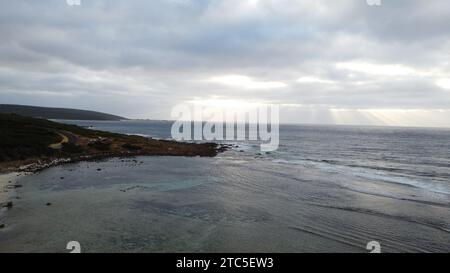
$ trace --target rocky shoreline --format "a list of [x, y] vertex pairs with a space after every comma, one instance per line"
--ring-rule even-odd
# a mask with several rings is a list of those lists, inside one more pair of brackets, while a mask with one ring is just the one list
[[13, 208], [14, 205], [13, 200], [18, 198], [16, 195], [16, 189], [22, 187], [17, 182], [18, 178], [24, 174], [15, 172], [11, 172], [7, 173], [0, 174], [0, 230], [5, 229], [7, 226], [4, 220], [4, 213], [9, 210]]
[[33, 118], [10, 114], [0, 114], [0, 229], [7, 228], [3, 220], [3, 213], [13, 208], [15, 200], [19, 198], [16, 189], [22, 186], [16, 183], [21, 176], [42, 171], [42, 170], [60, 165], [84, 161], [96, 161], [114, 158], [131, 158], [141, 156], [213, 157], [231, 147], [230, 145], [214, 143], [191, 143], [156, 139], [135, 135], [127, 135], [103, 131], [92, 130], [73, 125], [64, 124], [42, 119]]
[[20, 161], [6, 162], [0, 162], [0, 174], [15, 173], [36, 173], [45, 169], [60, 165], [85, 161], [90, 161], [105, 160], [111, 158], [127, 158], [141, 156], [180, 156], [193, 157], [197, 156], [206, 157], [213, 157], [229, 149], [231, 145], [226, 144], [206, 143], [202, 144], [186, 143], [171, 141], [164, 141], [168, 143], [175, 143], [183, 145], [196, 145], [192, 147], [199, 148], [192, 151], [178, 151], [168, 148], [167, 152], [155, 151], [136, 151], [134, 152], [130, 151], [95, 153], [91, 154], [75, 155], [71, 157], [55, 158], [49, 158], [29, 159]]
[[129, 135], [103, 131], [87, 129], [79, 126], [55, 122], [49, 120], [26, 117], [10, 114], [0, 114], [0, 173], [18, 171], [36, 171], [53, 166], [66, 163], [80, 161], [102, 159], [114, 157], [153, 156], [193, 156], [212, 157], [226, 150], [228, 146], [215, 143], [191, 143], [168, 140], [155, 139], [136, 135]]
[[[150, 150], [140, 149], [136, 151], [105, 152], [88, 154], [76, 155], [71, 157], [53, 158], [44, 158], [28, 159], [20, 161], [8, 162], [0, 162], [0, 230], [6, 228], [6, 224], [3, 221], [3, 213], [13, 208], [14, 204], [13, 202], [16, 189], [22, 186], [16, 182], [20, 176], [39, 172], [45, 169], [61, 165], [85, 161], [98, 161], [113, 158], [131, 158], [139, 156], [178, 156], [193, 157], [197, 156], [208, 157], [213, 157], [222, 152], [227, 150], [232, 146], [225, 144], [207, 143], [199, 144], [170, 141], [163, 141], [168, 145], [166, 153], [158, 149], [154, 150]], [[171, 145], [180, 145], [186, 149], [175, 149]], [[150, 142], [159, 140], [153, 140], [149, 139]], [[49, 202], [47, 206], [52, 205]]]

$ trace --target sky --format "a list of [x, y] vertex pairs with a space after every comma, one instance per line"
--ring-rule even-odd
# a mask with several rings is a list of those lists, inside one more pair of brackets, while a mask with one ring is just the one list
[[369, 6], [366, 0], [326, 0], [304, 1], [282, 0], [134, 0], [127, 1], [105, 0], [82, 0], [79, 6], [68, 5], [66, 0], [34, 1], [0, 0], [0, 103], [4, 103], [76, 108], [95, 110], [133, 118], [170, 119], [171, 110], [175, 105], [190, 103], [221, 107], [232, 105], [275, 104], [280, 106], [280, 120], [285, 123], [341, 124], [450, 127], [450, 0], [382, 0], [381, 6]]

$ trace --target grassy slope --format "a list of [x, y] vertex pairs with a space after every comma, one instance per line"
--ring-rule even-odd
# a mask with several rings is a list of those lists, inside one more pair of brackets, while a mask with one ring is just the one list
[[61, 139], [55, 132], [61, 130], [71, 132], [75, 134], [90, 137], [102, 136], [107, 137], [117, 135], [112, 133], [89, 130], [77, 126], [58, 123], [42, 119], [38, 119], [29, 117], [25, 117], [13, 114], [0, 114], [0, 161], [15, 160], [22, 160], [32, 156], [40, 156], [42, 155], [49, 156], [53, 155], [54, 151], [48, 148], [49, 144], [57, 142]]
[[[221, 151], [221, 147], [213, 143], [197, 144], [182, 143], [173, 141], [155, 140], [137, 136], [131, 136], [101, 131], [86, 129], [75, 125], [71, 125], [54, 122], [47, 120], [21, 116], [13, 114], [0, 114], [0, 163], [8, 165], [18, 166], [24, 163], [31, 163], [40, 160], [48, 161], [57, 158], [75, 158], [79, 156], [104, 157], [119, 156], [152, 155], [189, 156], [214, 156]], [[58, 133], [75, 135], [77, 139], [77, 143], [64, 144], [62, 150], [56, 150], [49, 148], [50, 144], [59, 142], [61, 137]], [[98, 139], [98, 137], [104, 138], [101, 142], [92, 143], [92, 140]]]

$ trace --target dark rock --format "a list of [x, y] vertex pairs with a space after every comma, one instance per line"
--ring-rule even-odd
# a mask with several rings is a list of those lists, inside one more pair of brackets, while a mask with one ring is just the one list
[[61, 180], [65, 179], [63, 178], [65, 177], [60, 177]]
[[97, 171], [101, 171], [103, 169], [99, 168], [98, 167]]
[[129, 151], [137, 151], [142, 149], [142, 147], [136, 145], [130, 144], [127, 143], [127, 144], [122, 145], [122, 149], [123, 148]]
[[13, 186], [15, 187], [13, 188], [20, 188], [24, 186], [17, 184]]
[[51, 203], [46, 203], [46, 206], [51, 206], [53, 204]]
[[7, 204], [3, 206], [7, 208], [10, 209], [13, 207], [13, 203], [14, 202], [10, 201], [6, 203]]
[[0, 224], [0, 229], [1, 229], [5, 228], [5, 224]]

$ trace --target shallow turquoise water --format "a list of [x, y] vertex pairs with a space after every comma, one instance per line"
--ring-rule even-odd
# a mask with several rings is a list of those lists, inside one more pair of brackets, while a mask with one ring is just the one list
[[65, 252], [66, 242], [79, 241], [84, 252], [211, 252], [237, 251], [250, 252], [365, 252], [365, 244], [372, 240], [380, 240], [384, 251], [402, 252], [433, 251], [449, 251], [448, 220], [450, 216], [446, 196], [433, 195], [434, 204], [427, 204], [421, 201], [431, 197], [417, 189], [389, 184], [375, 183], [371, 188], [363, 187], [363, 181], [351, 180], [343, 175], [325, 180], [322, 173], [306, 168], [286, 167], [267, 160], [256, 163], [250, 158], [237, 161], [233, 151], [217, 158], [151, 157], [137, 158], [136, 163], [131, 160], [113, 159], [101, 162], [79, 163], [61, 166], [46, 170], [39, 174], [23, 177], [18, 182], [24, 186], [16, 192], [21, 199], [15, 201], [15, 207], [7, 213], [6, 222], [8, 227], [0, 232], [0, 251], [29, 252]]

